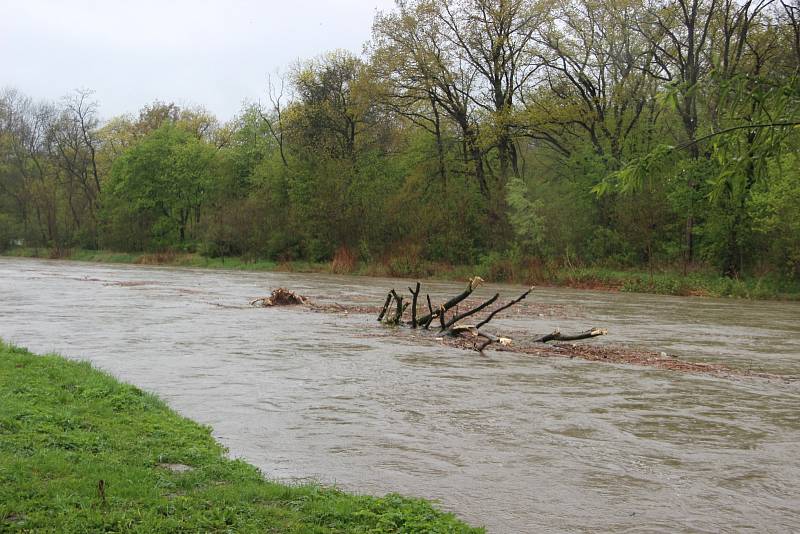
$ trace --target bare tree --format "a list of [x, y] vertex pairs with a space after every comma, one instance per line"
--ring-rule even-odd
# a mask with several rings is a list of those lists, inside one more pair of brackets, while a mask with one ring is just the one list
[[519, 176], [518, 153], [514, 138], [512, 114], [515, 108], [515, 101], [521, 90], [528, 85], [541, 65], [532, 51], [531, 45], [542, 16], [536, 4], [526, 0], [443, 0], [437, 14], [443, 26], [442, 36], [451, 46], [458, 59], [472, 66], [480, 81], [468, 95], [474, 104], [488, 113], [492, 120], [492, 132], [498, 153], [500, 186], [502, 188], [510, 174]]
[[439, 1], [420, 0], [412, 2], [397, 1], [398, 13], [378, 15], [373, 30], [373, 62], [385, 82], [383, 86], [384, 101], [395, 111], [435, 135], [440, 176], [445, 180], [443, 131], [442, 116], [446, 117], [457, 128], [464, 165], [469, 166], [482, 194], [488, 197], [489, 191], [484, 165], [484, 151], [480, 145], [478, 121], [475, 115], [476, 107], [472, 93], [477, 75], [475, 67], [458, 54], [453, 42], [442, 37], [444, 29], [439, 15], [440, 5]]
[[[657, 84], [644, 70], [652, 59], [652, 45], [632, 29], [634, 19], [638, 14], [639, 3], [623, 0], [603, 3], [595, 0], [577, 0], [566, 4], [554, 11], [548, 24], [542, 25], [537, 33], [541, 62], [545, 65], [546, 99], [556, 98], [566, 103], [572, 111], [566, 116], [557, 116], [547, 110], [547, 102], [535, 102], [539, 94], [533, 93], [525, 104], [545, 110], [544, 117], [553, 117], [552, 125], [545, 122], [539, 131], [549, 132], [551, 138], [564, 138], [565, 132], [556, 130], [564, 125], [573, 126], [588, 136], [596, 153], [602, 156], [610, 153], [612, 168], [620, 163], [626, 139], [638, 123], [647, 104], [653, 97]], [[562, 141], [554, 144], [562, 150], [566, 143]]]
[[[97, 243], [97, 213], [99, 209], [101, 186], [100, 172], [98, 168], [97, 156], [100, 145], [96, 102], [91, 99], [93, 92], [86, 90], [78, 90], [72, 95], [65, 98], [63, 108], [51, 124], [47, 147], [48, 153], [59, 168], [68, 202], [75, 224], [81, 226], [83, 209], [87, 210], [91, 225], [90, 231], [95, 246]], [[81, 205], [77, 205], [76, 190], [83, 197]]]
[[30, 202], [38, 231], [43, 241], [59, 247], [61, 243], [58, 221], [58, 205], [55, 186], [47, 157], [47, 138], [56, 112], [53, 106], [43, 103], [35, 103], [29, 98], [15, 92], [6, 94], [6, 115], [7, 149], [6, 160], [16, 176], [19, 192]]
[[270, 102], [270, 109], [267, 115], [265, 114], [261, 105], [258, 106], [258, 111], [270, 134], [278, 145], [280, 157], [284, 167], [288, 167], [288, 164], [285, 152], [284, 133], [284, 114], [285, 108], [283, 102], [286, 90], [285, 83], [285, 76], [281, 75], [279, 78], [279, 87], [274, 84], [271, 75], [267, 79], [267, 95]]

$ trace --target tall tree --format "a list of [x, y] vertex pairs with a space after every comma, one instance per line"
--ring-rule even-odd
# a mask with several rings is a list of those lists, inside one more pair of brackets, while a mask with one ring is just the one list
[[456, 46], [442, 35], [447, 26], [442, 23], [442, 3], [436, 0], [419, 0], [411, 2], [397, 1], [397, 13], [378, 14], [373, 29], [373, 64], [384, 81], [384, 95], [391, 108], [435, 135], [440, 176], [444, 182], [446, 170], [444, 164], [444, 131], [442, 114], [454, 125], [459, 137], [463, 162], [471, 167], [470, 171], [483, 195], [488, 197], [490, 193], [484, 165], [484, 151], [480, 139], [480, 132], [473, 95], [473, 90], [477, 73], [475, 66], [459, 57]]
[[[657, 87], [655, 80], [644, 71], [652, 59], [652, 46], [633, 29], [634, 21], [641, 13], [641, 5], [638, 1], [622, 0], [603, 2], [592, 0], [576, 0], [564, 4], [553, 11], [547, 24], [541, 26], [537, 32], [541, 61], [545, 66], [546, 91], [533, 93], [526, 102], [538, 123], [530, 126], [536, 130], [548, 133], [551, 140], [558, 139], [557, 147], [566, 147], [569, 143], [568, 136], [577, 128], [579, 134], [587, 136], [594, 150], [599, 156], [608, 158], [611, 171], [617, 167], [622, 159], [626, 142], [641, 118]], [[553, 97], [563, 101], [562, 105], [550, 106]], [[568, 135], [563, 128], [565, 123], [571, 127]], [[566, 106], [570, 113], [559, 112]], [[537, 103], [542, 96], [546, 100]]]
[[491, 136], [497, 149], [499, 168], [499, 190], [503, 190], [510, 174], [519, 175], [518, 154], [512, 129], [512, 115], [515, 108], [515, 101], [521, 90], [531, 82], [540, 65], [532, 50], [533, 39], [541, 18], [538, 4], [525, 0], [443, 0], [437, 13], [443, 27], [442, 36], [452, 47], [457, 59], [471, 65], [481, 81], [469, 95], [474, 104], [488, 113], [491, 118]]
[[[709, 46], [712, 40], [712, 26], [721, 0], [653, 0], [647, 7], [640, 22], [637, 26], [638, 31], [650, 41], [654, 48], [653, 60], [648, 68], [648, 73], [655, 78], [671, 84], [674, 103], [682, 124], [684, 136], [692, 162], [697, 162], [700, 157], [700, 148], [696, 142], [699, 125], [698, 101], [701, 93], [700, 81], [707, 75], [712, 66], [709, 56]], [[694, 196], [691, 192], [686, 216], [685, 241], [685, 266], [694, 260], [694, 229], [696, 212]], [[688, 184], [690, 191], [697, 191], [701, 180], [698, 174], [704, 170], [691, 169], [688, 173]]]
[[170, 124], [166, 124], [157, 129], [115, 161], [112, 171], [110, 186], [112, 195], [125, 204], [127, 210], [134, 213], [150, 213], [156, 219], [151, 231], [158, 242], [169, 243], [169, 234], [174, 231], [181, 245], [186, 241], [190, 225], [199, 223], [201, 211], [207, 200], [213, 186], [216, 151], [213, 146]]

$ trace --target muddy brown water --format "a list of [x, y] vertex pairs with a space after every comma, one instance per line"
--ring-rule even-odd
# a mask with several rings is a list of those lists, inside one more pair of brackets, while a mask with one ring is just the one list
[[[215, 435], [232, 453], [260, 467], [268, 477], [285, 481], [312, 479], [356, 492], [379, 494], [393, 491], [436, 500], [464, 519], [495, 533], [587, 531], [706, 532], [732, 531], [787, 532], [800, 530], [800, 384], [796, 381], [715, 377], [636, 367], [506, 353], [478, 353], [414, 343], [410, 333], [394, 336], [367, 315], [315, 313], [298, 309], [254, 309], [245, 303], [283, 285], [324, 303], [381, 304], [387, 287], [405, 288], [407, 281], [318, 275], [191, 270], [0, 258], [0, 337], [35, 351], [56, 351], [72, 358], [84, 358], [124, 380], [160, 395], [180, 413], [213, 427]], [[593, 326], [609, 328], [610, 335], [598, 342], [644, 347], [689, 359], [800, 376], [800, 304], [670, 297], [539, 288], [528, 298], [542, 306], [541, 315], [497, 320], [494, 329], [525, 333], [580, 330]], [[439, 296], [457, 293], [462, 284], [438, 283], [425, 285]], [[480, 290], [487, 295], [499, 287], [504, 296], [519, 294], [518, 287], [489, 286]]]

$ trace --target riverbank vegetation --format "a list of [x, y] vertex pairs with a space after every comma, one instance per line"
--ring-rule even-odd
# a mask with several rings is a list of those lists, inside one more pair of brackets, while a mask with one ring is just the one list
[[[202, 108], [160, 102], [145, 104], [138, 113], [101, 120], [91, 93], [86, 90], [57, 102], [36, 102], [11, 88], [0, 93], [0, 249], [16, 245], [47, 249], [49, 255], [62, 256], [72, 249], [119, 250], [138, 258], [272, 268], [274, 265], [328, 266], [333, 272], [462, 277], [478, 273], [487, 279], [694, 295], [776, 296], [796, 292], [800, 283], [800, 10], [792, 0], [567, 1], [410, 0], [377, 15], [362, 57], [338, 50], [290, 66], [284, 76], [273, 76], [260, 103], [245, 105], [238, 117], [224, 124]], [[453, 265], [468, 265], [464, 276]]]
[[356, 532], [482, 533], [433, 508], [424, 501], [390, 495], [380, 498], [350, 495], [320, 486], [288, 486], [266, 481], [255, 468], [241, 461], [226, 459], [222, 447], [211, 438], [209, 429], [177, 415], [154, 396], [122, 383], [84, 363], [72, 362], [56, 356], [38, 356], [0, 342], [0, 503], [0, 529], [4, 532], [107, 532], [295, 532], [299, 533]]
[[476, 275], [493, 282], [600, 290], [684, 296], [728, 297], [734, 298], [800, 300], [800, 281], [769, 275], [754, 277], [726, 277], [709, 270], [696, 270], [686, 275], [673, 269], [646, 271], [634, 268], [614, 269], [597, 266], [565, 266], [553, 260], [545, 264], [529, 260], [516, 260], [494, 255], [483, 258], [477, 265], [458, 265], [417, 259], [413, 260], [395, 258], [382, 262], [342, 264], [335, 261], [328, 262], [256, 260], [244, 257], [210, 257], [195, 253], [169, 251], [152, 253], [144, 252], [121, 252], [75, 249], [65, 249], [54, 255], [53, 249], [17, 247], [3, 252], [6, 256], [80, 261], [255, 271], [271, 271], [357, 275], [362, 276], [414, 278], [465, 281]]

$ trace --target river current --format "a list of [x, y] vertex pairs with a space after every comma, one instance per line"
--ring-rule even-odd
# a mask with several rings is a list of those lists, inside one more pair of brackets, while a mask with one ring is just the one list
[[[621, 532], [788, 532], [800, 529], [800, 382], [748, 377], [728, 378], [656, 369], [489, 351], [486, 355], [413, 341], [409, 335], [396, 336], [367, 315], [319, 313], [297, 308], [251, 308], [246, 303], [282, 285], [318, 301], [368, 305], [381, 304], [388, 288], [405, 289], [409, 281], [320, 275], [199, 270], [0, 258], [0, 337], [38, 352], [54, 351], [71, 358], [86, 359], [123, 380], [157, 394], [180, 413], [212, 427], [214, 436], [235, 455], [260, 467], [267, 477], [284, 481], [314, 480], [350, 491], [373, 494], [395, 492], [432, 499], [469, 522], [495, 533], [608, 531]], [[566, 332], [594, 326], [610, 329], [607, 337], [591, 341], [667, 352], [688, 359], [793, 376], [800, 376], [800, 303], [685, 298], [542, 288], [527, 297], [561, 312], [493, 321], [496, 331], [547, 333], [557, 327]], [[463, 284], [436, 282], [424, 286], [439, 297], [460, 293]], [[488, 284], [479, 295], [500, 291], [504, 297], [520, 294], [523, 288]]]

